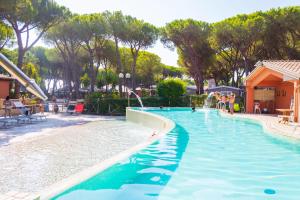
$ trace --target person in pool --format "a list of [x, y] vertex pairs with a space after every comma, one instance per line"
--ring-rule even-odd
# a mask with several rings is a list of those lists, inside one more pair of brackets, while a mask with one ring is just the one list
[[196, 111], [194, 105], [192, 108], [192, 112], [195, 112]]
[[234, 108], [235, 98], [235, 94], [233, 93], [232, 92], [229, 98], [229, 102], [230, 114], [233, 114], [234, 112]]

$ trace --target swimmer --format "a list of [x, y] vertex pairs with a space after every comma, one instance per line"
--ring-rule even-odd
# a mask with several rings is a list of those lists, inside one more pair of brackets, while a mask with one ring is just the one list
[[196, 111], [194, 106], [193, 108], [192, 106], [192, 112], [195, 112]]

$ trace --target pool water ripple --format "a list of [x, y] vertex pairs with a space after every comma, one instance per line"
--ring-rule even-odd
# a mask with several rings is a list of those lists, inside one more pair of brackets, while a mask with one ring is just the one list
[[176, 124], [176, 128], [159, 141], [139, 152], [123, 162], [119, 163], [86, 181], [66, 191], [53, 199], [86, 199], [91, 200], [101, 198], [107, 200], [115, 199], [146, 200], [150, 199], [169, 200], [192, 200], [196, 199], [207, 200], [274, 200], [300, 200], [300, 143], [290, 141], [265, 133], [260, 125], [248, 121], [221, 117], [216, 111], [200, 110], [193, 113], [188, 109], [177, 109], [159, 110], [151, 109], [147, 111], [155, 113], [173, 120]]

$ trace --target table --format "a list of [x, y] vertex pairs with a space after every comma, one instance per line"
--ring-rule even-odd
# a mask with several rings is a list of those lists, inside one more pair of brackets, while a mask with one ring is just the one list
[[275, 110], [279, 112], [283, 114], [281, 115], [279, 115], [277, 116], [282, 118], [283, 119], [278, 122], [288, 123], [289, 121], [290, 116], [290, 112], [293, 112], [293, 110], [289, 109], [277, 109]]

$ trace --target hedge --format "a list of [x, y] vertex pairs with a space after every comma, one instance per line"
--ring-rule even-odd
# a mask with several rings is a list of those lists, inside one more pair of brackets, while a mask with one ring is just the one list
[[[110, 98], [104, 97], [100, 95], [92, 94], [85, 99], [85, 103], [86, 113], [90, 114], [107, 115], [124, 115], [128, 104], [128, 98]], [[192, 106], [201, 107], [204, 105], [204, 102], [208, 95], [192, 95], [190, 96], [183, 96], [176, 98], [151, 97], [142, 98], [143, 105], [146, 107], [161, 107], [159, 106], [168, 107], [188, 107]], [[135, 98], [130, 98], [130, 107], [140, 107], [139, 101]]]

